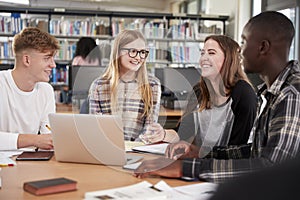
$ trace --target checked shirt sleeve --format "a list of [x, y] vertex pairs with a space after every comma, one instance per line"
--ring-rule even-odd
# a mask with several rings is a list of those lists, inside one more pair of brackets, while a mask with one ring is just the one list
[[278, 83], [279, 87], [273, 90], [276, 92], [266, 93], [267, 105], [259, 117], [255, 122], [252, 130], [254, 134], [254, 138], [252, 146], [251, 157], [248, 159], [231, 159], [227, 160], [207, 159], [185, 159], [183, 162], [183, 176], [186, 177], [196, 178], [213, 182], [222, 182], [242, 174], [248, 173], [248, 172], [273, 165], [295, 157], [299, 151], [300, 145], [300, 95], [299, 90], [300, 83], [299, 74], [295, 73], [298, 77], [292, 75], [285, 80]]

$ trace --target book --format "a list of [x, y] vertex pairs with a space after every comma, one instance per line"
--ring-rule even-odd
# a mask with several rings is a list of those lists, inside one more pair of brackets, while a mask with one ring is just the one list
[[54, 151], [25, 151], [16, 157], [17, 162], [18, 161], [43, 161], [49, 160], [53, 157], [54, 153]]
[[150, 183], [146, 181], [144, 181], [139, 183], [123, 187], [120, 187], [111, 189], [88, 192], [85, 193], [85, 200], [102, 199], [127, 199], [136, 200], [140, 199], [147, 200], [151, 199], [155, 200], [166, 199], [170, 196], [168, 192], [162, 191], [156, 188]]
[[23, 189], [28, 192], [35, 195], [43, 195], [57, 193], [69, 191], [73, 191], [77, 189], [77, 182], [73, 180], [67, 178], [61, 177], [62, 178], [57, 178], [41, 180], [26, 182], [23, 185]]

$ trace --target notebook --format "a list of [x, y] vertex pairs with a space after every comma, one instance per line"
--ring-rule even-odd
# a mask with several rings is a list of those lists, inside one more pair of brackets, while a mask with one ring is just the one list
[[126, 154], [125, 149], [122, 120], [119, 116], [109, 115], [71, 114], [69, 113], [53, 113], [49, 114], [49, 118], [51, 129], [53, 136], [53, 142], [56, 161], [67, 162], [82, 163], [99, 164], [121, 166], [139, 161], [144, 157], [140, 156]]

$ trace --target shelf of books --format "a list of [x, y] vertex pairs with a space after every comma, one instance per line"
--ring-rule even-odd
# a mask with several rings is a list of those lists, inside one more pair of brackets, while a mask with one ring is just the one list
[[56, 86], [59, 85], [68, 85], [68, 68], [66, 67], [71, 61], [74, 55], [76, 47], [76, 43], [80, 37], [87, 36], [95, 38], [98, 44], [105, 43], [111, 43], [116, 35], [123, 29], [139, 29], [147, 39], [150, 53], [147, 59], [150, 68], [163, 67], [178, 67], [197, 66], [200, 54], [199, 49], [205, 37], [210, 34], [224, 34], [228, 16], [180, 15], [175, 15], [171, 13], [149, 13], [125, 12], [74, 10], [62, 9], [58, 10], [52, 9], [19, 8], [15, 7], [0, 6], [0, 64], [14, 63], [13, 59], [12, 44], [13, 36], [25, 27], [32, 26], [38, 27], [48, 32], [56, 37], [59, 41], [61, 47], [55, 58], [58, 67], [52, 72], [51, 83]]

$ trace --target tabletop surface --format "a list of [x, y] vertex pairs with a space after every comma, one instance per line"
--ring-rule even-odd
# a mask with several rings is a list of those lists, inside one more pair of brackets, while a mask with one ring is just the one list
[[[153, 184], [155, 184], [161, 180], [163, 180], [172, 187], [186, 185], [192, 183], [176, 179], [164, 179], [160, 177], [153, 177], [142, 179], [137, 178], [133, 176], [133, 171], [122, 169], [122, 167], [89, 164], [69, 163], [57, 162], [54, 157], [49, 161], [17, 161], [17, 165], [12, 167], [3, 167], [0, 173], [2, 183], [2, 187], [0, 190], [0, 199], [7, 200], [13, 199], [15, 200], [20, 199], [24, 200], [28, 199], [32, 200], [37, 199], [83, 199], [85, 192], [87, 192], [108, 189], [131, 185], [145, 180]], [[35, 196], [23, 190], [23, 183], [30, 181], [57, 178], [59, 177], [65, 177], [77, 181], [77, 190], [75, 191], [61, 193], [41, 196]], [[145, 159], [153, 158], [154, 155], [147, 154], [143, 154]]]

